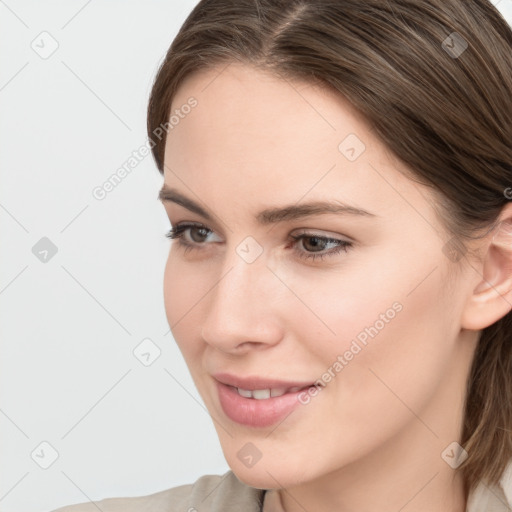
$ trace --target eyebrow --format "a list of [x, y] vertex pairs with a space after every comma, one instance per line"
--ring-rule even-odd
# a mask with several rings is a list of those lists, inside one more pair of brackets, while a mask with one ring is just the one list
[[[360, 208], [344, 204], [338, 201], [316, 201], [297, 205], [292, 205], [280, 207], [273, 207], [263, 210], [256, 215], [256, 219], [260, 224], [265, 225], [288, 221], [315, 215], [331, 213], [359, 216], [377, 217], [377, 215]], [[158, 199], [163, 202], [173, 202], [203, 217], [208, 220], [212, 220], [212, 216], [198, 204], [180, 193], [176, 190], [168, 187], [164, 184], [158, 195]]]

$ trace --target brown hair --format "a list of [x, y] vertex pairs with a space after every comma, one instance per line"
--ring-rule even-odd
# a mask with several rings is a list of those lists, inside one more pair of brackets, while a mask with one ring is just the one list
[[[470, 239], [482, 228], [492, 228], [507, 200], [504, 189], [512, 183], [512, 30], [496, 8], [486, 0], [202, 0], [191, 12], [171, 45], [155, 79], [148, 107], [148, 132], [150, 139], [159, 127], [168, 123], [172, 100], [180, 84], [191, 73], [236, 60], [285, 78], [321, 83], [344, 95], [363, 115], [378, 137], [411, 171], [410, 178], [429, 187], [438, 199], [439, 215], [454, 241]], [[468, 494], [481, 479], [489, 485], [497, 483], [512, 455], [512, 312], [482, 331], [467, 386], [461, 442], [469, 458], [460, 466]], [[163, 175], [165, 136], [154, 143], [152, 151], [158, 168]], [[465, 242], [457, 246], [465, 252]]]

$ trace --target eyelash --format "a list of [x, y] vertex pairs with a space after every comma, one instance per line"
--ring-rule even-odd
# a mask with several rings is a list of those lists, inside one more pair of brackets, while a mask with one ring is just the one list
[[[296, 242], [298, 242], [302, 239], [309, 238], [314, 238], [326, 243], [338, 243], [339, 245], [335, 248], [321, 254], [315, 253], [305, 253], [302, 251], [295, 250], [296, 254], [301, 258], [308, 260], [314, 260], [318, 259], [322, 260], [326, 256], [333, 256], [342, 252], [346, 252], [354, 245], [350, 242], [329, 237], [325, 237], [312, 234], [303, 233], [298, 236], [290, 236]], [[205, 245], [203, 244], [191, 243], [183, 240], [183, 235], [185, 231], [192, 228], [205, 229], [210, 233], [213, 231], [205, 226], [197, 224], [182, 223], [172, 228], [164, 235], [168, 238], [173, 239], [178, 239], [178, 246], [185, 249], [185, 253], [190, 250], [197, 249], [197, 245]]]

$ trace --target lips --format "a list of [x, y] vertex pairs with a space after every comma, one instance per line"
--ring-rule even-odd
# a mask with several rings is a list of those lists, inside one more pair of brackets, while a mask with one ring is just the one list
[[300, 404], [298, 397], [302, 390], [313, 386], [312, 382], [294, 381], [286, 381], [275, 379], [264, 379], [257, 377], [238, 377], [227, 374], [215, 374], [219, 401], [222, 409], [228, 418], [237, 423], [251, 427], [267, 427], [283, 420]]

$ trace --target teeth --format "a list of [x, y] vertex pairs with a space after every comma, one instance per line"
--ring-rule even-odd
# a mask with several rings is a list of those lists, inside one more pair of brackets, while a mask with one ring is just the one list
[[[252, 398], [260, 400], [265, 399], [272, 397], [278, 397], [284, 395], [287, 391], [285, 388], [266, 389], [256, 390], [246, 390], [241, 388], [237, 388], [238, 393], [243, 397], [248, 398]], [[293, 388], [288, 391], [297, 391], [300, 388]]]
[[252, 394], [253, 398], [260, 400], [262, 399], [266, 399], [270, 398], [271, 392], [271, 390], [269, 389], [265, 389], [261, 390], [256, 390], [252, 391]]
[[252, 392], [249, 390], [245, 390], [240, 388], [236, 388], [238, 389], [238, 393], [242, 396], [246, 398], [251, 398], [252, 396]]

